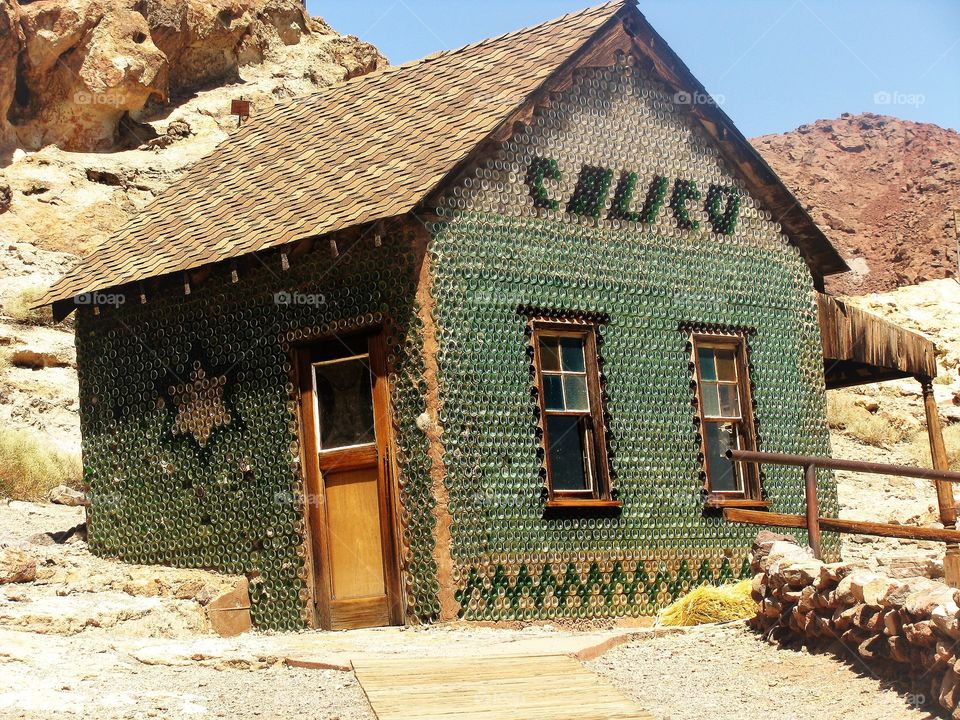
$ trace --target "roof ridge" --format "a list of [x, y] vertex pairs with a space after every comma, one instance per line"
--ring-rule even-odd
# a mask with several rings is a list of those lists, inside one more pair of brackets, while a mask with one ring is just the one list
[[395, 66], [399, 68], [408, 65], [417, 64], [431, 61], [467, 50], [502, 41], [534, 30], [539, 31], [553, 25], [568, 21], [574, 17], [587, 15], [595, 13], [605, 8], [611, 8], [615, 6], [621, 6], [636, 5], [637, 0], [609, 0], [604, 3], [579, 10], [575, 10], [558, 17], [539, 23], [503, 33], [499, 35], [487, 38], [455, 48], [438, 51], [406, 64]]
[[533, 25], [503, 33], [499, 35], [483, 39], [454, 48], [436, 51], [425, 56], [397, 65], [388, 65], [365, 74], [355, 76], [346, 80], [320, 88], [312, 92], [289, 99], [290, 101], [305, 100], [323, 96], [348, 86], [366, 81], [373, 81], [386, 75], [426, 64], [467, 51], [506, 40], [534, 31], [540, 31], [554, 25], [569, 21], [573, 18], [593, 14], [606, 8], [633, 6], [637, 5], [637, 0], [609, 0], [604, 3], [579, 10], [572, 11], [564, 15]]

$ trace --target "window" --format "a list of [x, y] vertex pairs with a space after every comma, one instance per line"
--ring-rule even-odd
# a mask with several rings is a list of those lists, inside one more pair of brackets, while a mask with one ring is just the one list
[[692, 339], [693, 365], [696, 373], [697, 403], [701, 439], [702, 475], [707, 493], [707, 505], [763, 505], [756, 467], [750, 464], [734, 463], [725, 456], [729, 449], [754, 450], [756, 445], [745, 342], [740, 336], [697, 334]]
[[602, 407], [597, 357], [595, 326], [586, 323], [533, 320], [534, 363], [543, 430], [544, 463], [547, 476], [547, 507], [560, 507], [580, 505], [618, 507], [620, 503], [612, 499], [607, 457], [605, 428]]

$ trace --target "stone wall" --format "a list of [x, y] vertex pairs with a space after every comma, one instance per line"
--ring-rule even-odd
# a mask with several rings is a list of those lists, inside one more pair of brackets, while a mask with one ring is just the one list
[[758, 615], [750, 622], [772, 642], [804, 644], [813, 648], [829, 649], [860, 667], [898, 682], [913, 695], [914, 704], [939, 705], [960, 719], [960, 648], [960, 591], [926, 578], [893, 579], [844, 563], [825, 563], [813, 558], [808, 549], [799, 547], [792, 539], [763, 531], [754, 545], [753, 570], [753, 597], [759, 604]]

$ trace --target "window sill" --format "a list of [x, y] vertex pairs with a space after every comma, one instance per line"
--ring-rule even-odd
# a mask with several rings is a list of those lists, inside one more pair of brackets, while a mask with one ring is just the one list
[[622, 508], [623, 504], [621, 500], [563, 498], [561, 498], [546, 501], [545, 507], [550, 508], [575, 507], [610, 508]]
[[567, 498], [555, 498], [544, 503], [544, 517], [549, 518], [581, 517], [590, 516], [610, 517], [619, 515], [622, 510], [623, 502], [619, 500]]
[[766, 509], [772, 507], [772, 502], [757, 499], [733, 498], [729, 498], [714, 496], [710, 496], [705, 502], [705, 506], [709, 508], [747, 508]]

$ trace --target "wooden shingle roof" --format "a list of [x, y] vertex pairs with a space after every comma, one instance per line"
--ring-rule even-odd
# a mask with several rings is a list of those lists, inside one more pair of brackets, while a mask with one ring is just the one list
[[[68, 314], [65, 301], [78, 295], [164, 275], [186, 271], [297, 241], [408, 213], [430, 197], [476, 155], [484, 140], [499, 132], [542, 91], [605, 41], [599, 38], [616, 35], [622, 49], [648, 57], [652, 70], [671, 88], [703, 94], [706, 90], [634, 7], [635, 0], [616, 0], [542, 24], [366, 75], [277, 106], [249, 122], [120, 229], [105, 245], [87, 256], [50, 289], [40, 304], [58, 302]], [[776, 216], [809, 265], [816, 281], [849, 268], [800, 204], [718, 106], [709, 104], [690, 104], [690, 111], [745, 179], [752, 193]]]
[[460, 161], [556, 69], [631, 0], [618, 0], [526, 29], [365, 75], [278, 106], [247, 124], [195, 166], [50, 289], [43, 303], [165, 274], [183, 271], [294, 241], [409, 212]]

